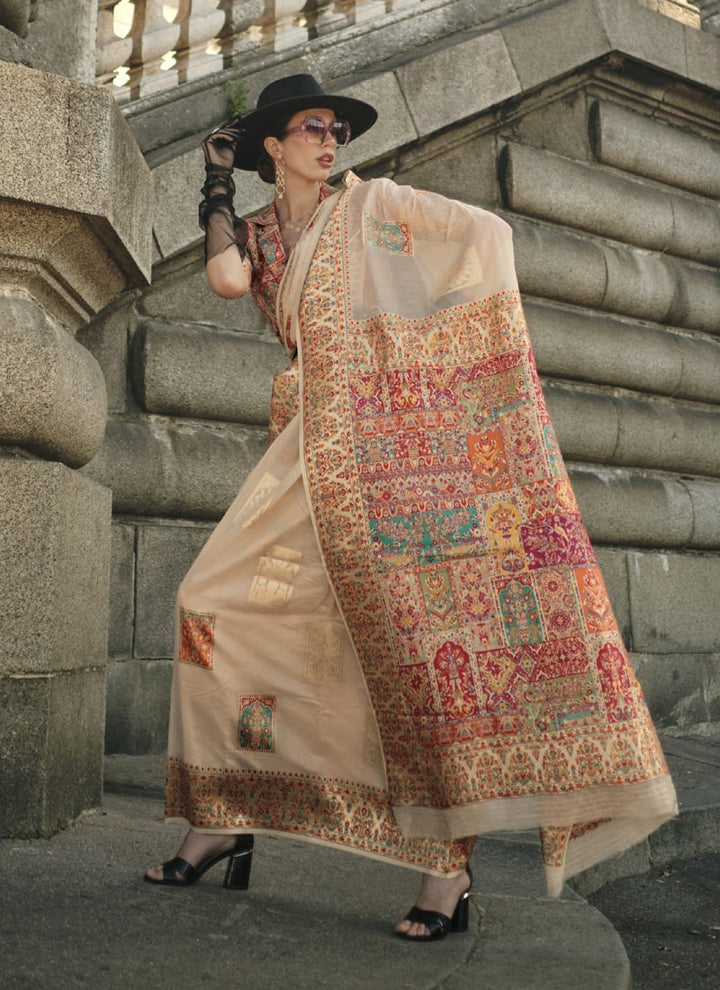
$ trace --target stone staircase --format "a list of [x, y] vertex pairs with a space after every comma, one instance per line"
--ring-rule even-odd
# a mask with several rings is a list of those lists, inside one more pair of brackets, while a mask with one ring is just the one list
[[[348, 976], [348, 987], [358, 986], [397, 987], [406, 986], [460, 990], [483, 984], [496, 990], [575, 990], [582, 984], [597, 990], [630, 990], [631, 972], [625, 949], [607, 919], [584, 900], [608, 883], [644, 872], [651, 866], [666, 865], [720, 850], [720, 739], [720, 735], [664, 736], [662, 740], [679, 795], [681, 814], [637, 847], [578, 876], [557, 903], [546, 900], [539, 842], [534, 832], [494, 834], [480, 839], [474, 855], [473, 936], [459, 951], [448, 943], [451, 955], [424, 961], [411, 954], [399, 966], [390, 946], [375, 932], [367, 946], [362, 933], [354, 953], [356, 969]], [[319, 847], [261, 836], [259, 850], [272, 870], [264, 876], [255, 907], [277, 929], [277, 938], [287, 937], [283, 925], [296, 925], [287, 883], [288, 876], [306, 900], [303, 910], [313, 915], [345, 889], [363, 888], [348, 909], [353, 928], [365, 911], [379, 918], [387, 908], [373, 885], [386, 883], [387, 868], [353, 856], [340, 856]], [[164, 772], [164, 757], [115, 755], [106, 759], [105, 782], [107, 825], [116, 848], [122, 833], [141, 835], [164, 850], [173, 839], [162, 840], [158, 815]], [[283, 970], [286, 985], [304, 987], [309, 979], [322, 986], [324, 955], [311, 936], [310, 943]], [[97, 844], [99, 832], [89, 832], [81, 844], [85, 857]], [[400, 871], [399, 886], [410, 891], [414, 878]], [[244, 950], [246, 966], [256, 957], [253, 947]], [[205, 922], [215, 908], [205, 905]], [[145, 910], [135, 895], [134, 910]], [[372, 960], [364, 955], [372, 943]], [[134, 813], [132, 822], [121, 818]], [[344, 938], [341, 924], [337, 937]]]

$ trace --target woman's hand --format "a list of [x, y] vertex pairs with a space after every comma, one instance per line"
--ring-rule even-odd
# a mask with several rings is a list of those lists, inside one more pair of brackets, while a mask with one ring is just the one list
[[201, 145], [207, 164], [227, 169], [232, 171], [234, 163], [236, 145], [239, 132], [231, 126], [232, 121], [216, 128], [204, 139]]

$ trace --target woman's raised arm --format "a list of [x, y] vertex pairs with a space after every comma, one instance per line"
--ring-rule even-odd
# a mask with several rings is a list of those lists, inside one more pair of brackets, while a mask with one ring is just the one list
[[202, 189], [203, 199], [199, 208], [199, 221], [205, 232], [205, 259], [208, 282], [212, 290], [221, 297], [231, 299], [238, 298], [246, 294], [250, 288], [251, 268], [246, 252], [248, 226], [246, 220], [236, 217], [233, 206], [235, 187], [232, 175], [237, 135], [230, 126], [224, 125], [211, 133], [202, 143], [205, 160], [206, 179]]
[[206, 274], [209, 286], [218, 296], [228, 299], [234, 299], [242, 297], [250, 290], [251, 268], [249, 258], [242, 258], [237, 247], [231, 245], [223, 251], [208, 259], [206, 263]]

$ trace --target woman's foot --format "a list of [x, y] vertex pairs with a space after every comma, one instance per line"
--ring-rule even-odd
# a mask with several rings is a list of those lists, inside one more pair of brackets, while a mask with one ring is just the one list
[[[452, 918], [461, 899], [469, 891], [472, 881], [468, 870], [456, 876], [447, 879], [424, 873], [420, 893], [411, 915], [420, 910], [442, 915], [448, 920]], [[407, 917], [395, 926], [395, 933], [405, 938], [421, 940], [441, 937], [449, 930], [449, 926], [440, 933], [432, 931], [424, 922]]]
[[[195, 869], [209, 859], [230, 851], [235, 845], [237, 838], [235, 834], [223, 835], [206, 834], [197, 832], [191, 829], [186, 835], [176, 858], [187, 862]], [[146, 870], [145, 876], [150, 882], [162, 883], [164, 879], [163, 866]], [[176, 869], [175, 878], [179, 884], [184, 883], [184, 875]]]

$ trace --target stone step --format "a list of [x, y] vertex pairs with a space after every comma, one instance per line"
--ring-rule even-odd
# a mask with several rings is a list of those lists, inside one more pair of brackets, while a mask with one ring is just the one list
[[661, 734], [661, 741], [676, 788], [680, 813], [678, 817], [666, 823], [646, 840], [619, 856], [591, 868], [573, 881], [574, 888], [583, 896], [587, 896], [614, 880], [643, 873], [654, 866], [658, 866], [708, 853], [720, 853], [720, 734], [704, 734], [681, 735]]
[[543, 896], [541, 870], [529, 868], [534, 851], [529, 841], [487, 841], [480, 845], [474, 862], [479, 878], [472, 897], [469, 931], [426, 947], [398, 941], [392, 934], [392, 921], [411, 905], [417, 890], [418, 874], [309, 843], [263, 835], [257, 846], [251, 886], [247, 893], [222, 889], [220, 870], [211, 871], [189, 892], [145, 885], [139, 880], [146, 865], [167, 858], [184, 833], [183, 823], [163, 823], [161, 798], [162, 757], [108, 757], [104, 806], [52, 840], [0, 841], [0, 910], [3, 916], [3, 985], [12, 988], [30, 986], [101, 985], [109, 990], [123, 990], [129, 984], [157, 989], [200, 986], [210, 981], [223, 986], [243, 973], [260, 973], [265, 986], [308, 990], [341, 985], [348, 990], [435, 990], [468, 990], [482, 985], [497, 990], [575, 990], [584, 984], [596, 990], [629, 990], [631, 973], [623, 944], [607, 919], [570, 890], [557, 902]]
[[[666, 823], [646, 840], [619, 856], [599, 864], [573, 880], [572, 888], [567, 887], [564, 897], [580, 899], [615, 879], [644, 872], [653, 867], [707, 853], [720, 853], [720, 734], [663, 735], [661, 741], [677, 791], [680, 814], [676, 819]], [[505, 832], [484, 836], [479, 840], [475, 854], [478, 865], [476, 889], [489, 895], [505, 896], [522, 892], [523, 896], [544, 897], [545, 889], [537, 832], [528, 830], [514, 833]], [[162, 800], [166, 759], [163, 754], [134, 756], [112, 753], [105, 758], [105, 792]]]
[[[663, 735], [662, 742], [677, 788], [681, 814], [637, 847], [577, 877], [557, 902], [547, 901], [538, 840], [536, 832], [499, 833], [479, 839], [473, 859], [475, 881], [470, 935], [454, 943], [449, 939], [428, 956], [409, 952], [390, 937], [378, 939], [388, 907], [377, 887], [387, 887], [388, 871], [383, 865], [300, 842], [263, 838], [261, 861], [270, 867], [256, 898], [257, 918], [281, 945], [293, 930], [301, 913], [310, 936], [296, 943], [292, 960], [271, 962], [268, 975], [295, 987], [322, 986], [331, 969], [332, 956], [313, 917], [322, 917], [328, 904], [336, 906], [333, 915], [338, 948], [354, 931], [352, 972], [347, 977], [347, 987], [442, 987], [446, 990], [465, 990], [482, 984], [498, 990], [570, 990], [586, 984], [597, 990], [629, 990], [631, 978], [626, 950], [610, 922], [583, 898], [613, 880], [642, 873], [654, 866], [720, 850], [720, 735]], [[146, 831], [161, 856], [177, 840], [159, 827], [165, 757], [111, 755], [105, 759], [105, 790], [109, 816], [127, 814], [127, 808], [138, 808], [138, 829]], [[416, 878], [401, 870], [392, 891], [412, 899]], [[261, 949], [250, 945], [242, 949], [245, 965], [252, 965]], [[141, 821], [145, 809], [152, 809], [153, 825]]]

